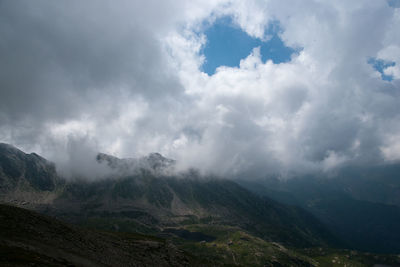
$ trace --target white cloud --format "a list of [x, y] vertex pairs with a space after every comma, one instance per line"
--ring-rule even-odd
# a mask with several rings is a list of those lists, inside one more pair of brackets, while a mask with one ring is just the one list
[[[65, 2], [40, 1], [33, 4], [25, 2], [3, 4], [2, 15], [7, 20], [0, 27], [0, 31], [5, 38], [0, 42], [0, 55], [6, 55], [9, 63], [0, 63], [1, 76], [0, 139], [20, 146], [28, 150], [38, 149], [54, 160], [76, 166], [69, 155], [91, 155], [97, 150], [121, 156], [136, 156], [156, 151], [179, 160], [183, 167], [192, 166], [227, 175], [261, 176], [268, 172], [298, 172], [330, 169], [353, 161], [370, 163], [397, 157], [397, 143], [388, 137], [399, 135], [400, 78], [399, 37], [400, 9], [392, 8], [384, 1], [285, 1], [279, 0], [222, 1], [122, 1], [117, 4], [111, 1]], [[211, 77], [200, 70], [205, 58], [200, 52], [206, 41], [203, 21], [213, 22], [218, 16], [232, 16], [235, 22], [251, 36], [266, 39], [265, 30], [271, 22], [279, 21], [282, 31], [280, 36], [287, 46], [303, 49], [287, 63], [262, 62], [257, 48], [236, 67], [220, 67]], [[367, 61], [371, 57], [396, 62], [395, 66], [384, 71], [396, 78], [391, 82], [383, 81]], [[91, 153], [82, 153], [81, 147], [86, 148]]]

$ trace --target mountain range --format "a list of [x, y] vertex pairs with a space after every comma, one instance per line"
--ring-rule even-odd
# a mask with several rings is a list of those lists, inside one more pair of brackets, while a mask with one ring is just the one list
[[[55, 224], [60, 225], [59, 238], [70, 239], [62, 227], [77, 227], [74, 236], [86, 235], [85, 229], [90, 229], [98, 235], [103, 232], [112, 237], [117, 233], [146, 234], [134, 242], [147, 239], [149, 234], [167, 241], [156, 241], [165, 244], [171, 242], [172, 249], [168, 249], [163, 245], [159, 245], [156, 258], [163, 264], [167, 264], [165, 259], [175, 260], [180, 264], [218, 265], [229, 264], [250, 266], [313, 266], [332, 257], [339, 257], [342, 262], [396, 262], [397, 258], [387, 256], [385, 260], [378, 256], [370, 259], [369, 255], [348, 257], [349, 251], [338, 249], [347, 247], [347, 237], [340, 234], [311, 210], [298, 203], [279, 202], [275, 194], [272, 199], [267, 193], [252, 192], [250, 186], [244, 187], [233, 181], [211, 176], [205, 177], [194, 170], [177, 173], [174, 169], [175, 161], [168, 159], [157, 153], [138, 159], [121, 159], [105, 154], [100, 154], [95, 158], [99, 165], [108, 166], [109, 170], [103, 177], [96, 179], [85, 179], [81, 177], [66, 179], [58, 175], [54, 164], [34, 153], [27, 154], [8, 144], [0, 144], [0, 201], [6, 204], [25, 208], [41, 214], [26, 213], [34, 217], [46, 216], [44, 220], [56, 220]], [[26, 226], [22, 218], [18, 225], [23, 232], [33, 228], [37, 229], [36, 219], [26, 221]], [[8, 206], [3, 206], [4, 213], [20, 216], [26, 211]], [[139, 265], [151, 265], [143, 258]], [[120, 248], [119, 241], [112, 241], [110, 236], [110, 242]], [[170, 252], [177, 253], [177, 257], [171, 256]], [[145, 252], [147, 245], [142, 245]], [[161, 257], [162, 252], [168, 254]], [[6, 244], [13, 244], [13, 240]], [[142, 253], [138, 249], [135, 253]]]

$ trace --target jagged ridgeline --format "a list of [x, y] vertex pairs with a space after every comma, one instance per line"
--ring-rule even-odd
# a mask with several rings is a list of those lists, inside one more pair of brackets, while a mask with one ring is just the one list
[[143, 171], [148, 171], [157, 176], [165, 174], [172, 174], [174, 170], [175, 160], [169, 159], [164, 157], [158, 153], [152, 153], [147, 156], [138, 159], [132, 158], [120, 159], [116, 157], [103, 153], [99, 153], [96, 158], [97, 162], [106, 164], [113, 172], [116, 176], [123, 176], [135, 174], [139, 174]]

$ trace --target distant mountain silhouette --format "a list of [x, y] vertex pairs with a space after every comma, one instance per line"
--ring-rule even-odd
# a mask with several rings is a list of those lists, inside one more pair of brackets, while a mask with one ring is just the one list
[[318, 175], [293, 178], [288, 180], [268, 179], [256, 182], [242, 181], [238, 182], [253, 192], [270, 197], [279, 202], [302, 207], [313, 214], [328, 227], [337, 236], [346, 241], [348, 248], [384, 253], [400, 253], [400, 207], [398, 203], [400, 183], [400, 166], [396, 164], [391, 165], [363, 167], [348, 167], [326, 177], [322, 174]]

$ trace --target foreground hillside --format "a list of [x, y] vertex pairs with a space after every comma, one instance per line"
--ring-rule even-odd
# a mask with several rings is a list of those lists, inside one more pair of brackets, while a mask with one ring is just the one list
[[[0, 204], [0, 266], [373, 266], [377, 264], [385, 264], [379, 266], [397, 266], [400, 262], [399, 256], [377, 255], [353, 251], [325, 248], [289, 249], [278, 243], [265, 241], [250, 234], [237, 227], [210, 225], [205, 224], [186, 226], [184, 231], [169, 231], [178, 234], [168, 240], [141, 234], [89, 230], [65, 223], [50, 217], [44, 216], [32, 211], [12, 206]], [[199, 242], [195, 238], [206, 239]]]
[[[51, 266], [223, 266], [227, 264], [261, 266], [267, 264], [271, 266], [279, 263], [284, 265], [294, 264], [298, 266], [314, 266], [311, 259], [288, 250], [277, 244], [272, 244], [246, 234], [237, 229], [223, 228], [219, 227], [214, 229], [219, 235], [223, 234], [234, 235], [232, 239], [232, 246], [224, 243], [228, 242], [221, 236], [212, 243], [197, 242], [174, 238], [176, 243], [197, 256], [193, 256], [179, 249], [169, 241], [161, 238], [129, 233], [102, 232], [80, 228], [34, 212], [11, 206], [0, 204], [0, 266], [24, 266], [28, 265]], [[239, 244], [238, 240], [251, 246], [251, 249], [258, 249], [258, 255], [249, 255], [250, 249], [244, 246], [240, 250], [246, 250], [247, 254], [236, 251]], [[237, 259], [232, 259], [233, 254], [237, 254]], [[225, 239], [231, 237], [226, 235]]]
[[85, 230], [27, 210], [7, 205], [0, 205], [0, 266], [25, 266], [31, 264], [46, 266], [163, 266], [187, 266], [190, 262], [188, 257], [180, 250], [170, 243], [162, 239], [135, 234], [123, 234]]

